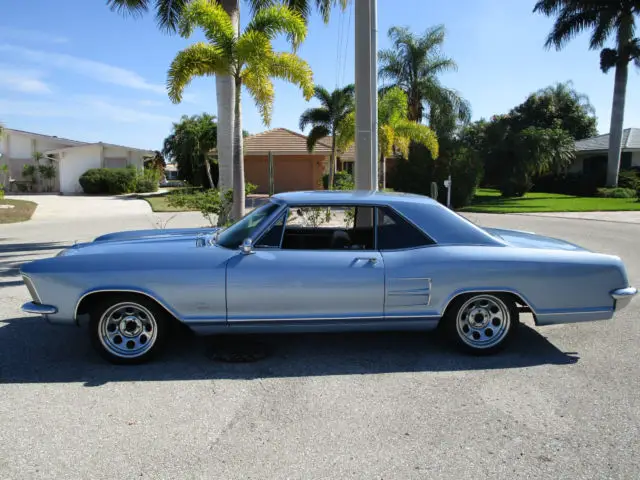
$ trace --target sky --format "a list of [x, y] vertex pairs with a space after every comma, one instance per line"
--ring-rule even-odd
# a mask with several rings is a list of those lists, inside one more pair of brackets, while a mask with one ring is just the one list
[[[171, 104], [165, 86], [167, 68], [177, 52], [203, 37], [198, 31], [189, 40], [158, 31], [152, 14], [139, 18], [124, 18], [108, 9], [105, 0], [23, 0], [4, 4], [0, 18], [0, 122], [7, 127], [91, 142], [99, 141], [141, 148], [161, 149], [163, 140], [183, 114], [216, 113], [215, 80], [211, 77], [194, 80], [186, 90], [182, 104]], [[387, 33], [391, 26], [406, 26], [417, 34], [441, 23], [447, 29], [443, 53], [457, 62], [458, 70], [441, 75], [441, 83], [456, 90], [471, 103], [474, 120], [505, 112], [525, 100], [530, 93], [557, 82], [572, 81], [575, 88], [589, 97], [596, 110], [599, 132], [608, 133], [613, 87], [613, 71], [606, 75], [599, 70], [599, 52], [588, 50], [588, 37], [584, 35], [574, 40], [561, 52], [544, 49], [544, 42], [553, 20], [532, 12], [534, 0], [378, 0], [378, 40], [380, 49], [389, 48]], [[335, 10], [327, 26], [316, 13], [311, 19], [307, 39], [298, 52], [312, 67], [315, 83], [330, 89], [354, 82], [354, 28], [353, 5], [345, 11]], [[305, 109], [316, 105], [315, 101], [306, 102], [298, 88], [277, 80], [273, 118], [270, 128], [283, 127], [298, 131], [298, 117]], [[625, 127], [640, 127], [640, 70], [631, 68], [628, 82]], [[250, 96], [243, 92], [243, 127], [252, 134], [266, 130]], [[278, 39], [273, 47], [278, 50], [288, 50], [285, 39]], [[242, 0], [242, 24], [247, 22], [250, 12]]]

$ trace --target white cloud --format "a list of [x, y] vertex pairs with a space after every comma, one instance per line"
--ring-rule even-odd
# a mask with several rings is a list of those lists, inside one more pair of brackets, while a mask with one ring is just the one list
[[137, 102], [140, 106], [149, 107], [158, 107], [163, 106], [166, 104], [162, 102], [157, 100], [152, 100], [142, 99]]
[[101, 82], [117, 85], [134, 89], [150, 91], [161, 94], [166, 94], [166, 89], [164, 85], [151, 83], [138, 74], [130, 70], [91, 60], [81, 58], [70, 55], [30, 49], [9, 44], [0, 44], [0, 52], [7, 52], [14, 55], [18, 58], [38, 63], [38, 65], [61, 69], [67, 72], [73, 72]]
[[71, 96], [60, 101], [44, 101], [0, 99], [0, 112], [7, 116], [49, 118], [67, 118], [89, 120], [107, 120], [117, 123], [127, 123], [148, 122], [169, 123], [173, 120], [170, 116], [152, 113], [118, 104], [111, 99], [105, 97], [87, 96], [77, 95], [79, 96]]
[[3, 26], [0, 26], [0, 38], [8, 40], [16, 40], [21, 42], [50, 43], [62, 44], [66, 43], [70, 40], [63, 36], [42, 31], [43, 30], [34, 30]]
[[15, 92], [33, 94], [47, 94], [51, 93], [51, 89], [45, 82], [41, 80], [42, 73], [38, 71], [21, 69], [9, 66], [4, 66], [0, 64], [0, 86], [4, 89], [10, 90]]

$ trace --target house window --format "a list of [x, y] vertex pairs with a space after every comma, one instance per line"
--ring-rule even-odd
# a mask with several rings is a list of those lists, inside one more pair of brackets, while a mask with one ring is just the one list
[[632, 152], [622, 152], [621, 156], [620, 169], [623, 170], [627, 170], [631, 168], [632, 164]]

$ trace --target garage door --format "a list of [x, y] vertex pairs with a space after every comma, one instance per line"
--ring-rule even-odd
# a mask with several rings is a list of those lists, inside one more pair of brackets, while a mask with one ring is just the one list
[[269, 186], [268, 173], [268, 163], [267, 158], [245, 156], [245, 177], [246, 181], [258, 186], [257, 193], [268, 193]]
[[279, 192], [307, 190], [313, 190], [315, 186], [313, 184], [313, 161], [310, 159], [280, 159], [276, 158], [274, 162], [275, 175], [275, 191]]

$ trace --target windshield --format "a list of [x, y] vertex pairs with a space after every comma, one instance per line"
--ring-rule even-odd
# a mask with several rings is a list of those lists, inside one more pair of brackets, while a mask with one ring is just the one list
[[217, 239], [216, 243], [223, 247], [230, 249], [237, 249], [246, 238], [250, 237], [258, 225], [266, 218], [276, 211], [281, 206], [276, 203], [270, 202], [261, 206], [249, 213], [240, 220], [220, 233]]

